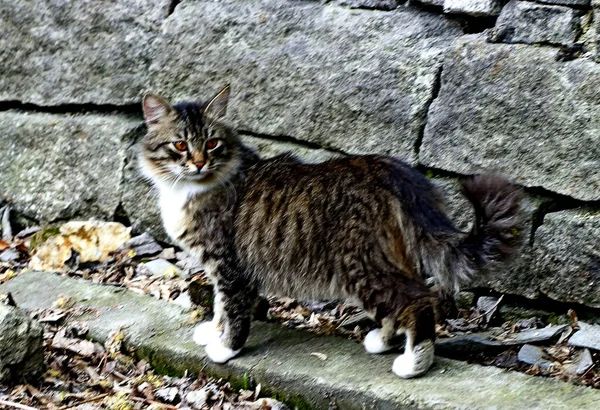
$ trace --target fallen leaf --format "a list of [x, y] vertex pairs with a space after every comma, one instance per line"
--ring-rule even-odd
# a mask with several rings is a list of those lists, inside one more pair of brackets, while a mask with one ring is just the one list
[[79, 339], [68, 337], [66, 334], [66, 329], [61, 329], [55, 336], [52, 341], [52, 347], [56, 349], [66, 349], [82, 356], [89, 357], [95, 354], [99, 354], [103, 353], [103, 348], [99, 345], [88, 340]]
[[74, 254], [78, 254], [78, 262], [104, 262], [110, 259], [109, 255], [130, 239], [130, 228], [115, 222], [83, 221], [71, 221], [61, 226], [58, 233], [49, 237], [42, 243], [36, 246], [30, 262], [30, 268], [38, 270], [56, 270], [60, 271], [65, 269], [65, 264]]
[[326, 355], [322, 353], [317, 352], [313, 352], [309, 354], [312, 356], [314, 356], [318, 358], [323, 361], [327, 360], [327, 355]]

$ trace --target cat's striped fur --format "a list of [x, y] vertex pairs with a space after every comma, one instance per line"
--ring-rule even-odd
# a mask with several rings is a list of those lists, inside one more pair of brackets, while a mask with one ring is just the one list
[[477, 213], [477, 223], [469, 234], [456, 229], [443, 211], [441, 196], [431, 183], [415, 169], [394, 158], [376, 155], [343, 157], [316, 164], [306, 164], [289, 154], [262, 161], [250, 148], [242, 144], [235, 131], [222, 123], [230, 91], [227, 87], [208, 103], [182, 103], [172, 107], [159, 97], [151, 94], [144, 96], [144, 111], [149, 132], [140, 145], [142, 170], [157, 184], [165, 229], [177, 243], [202, 260], [215, 286], [215, 319], [197, 328], [195, 337], [214, 361], [223, 362], [238, 354], [248, 336], [251, 305], [259, 290], [301, 298], [350, 298], [358, 301], [383, 327], [368, 334], [365, 345], [368, 352], [378, 353], [389, 349], [392, 337], [404, 331], [407, 336], [405, 353], [394, 361], [393, 371], [402, 377], [412, 377], [424, 373], [433, 361], [434, 322], [433, 295], [423, 282], [426, 277], [435, 277], [441, 290], [453, 291], [473, 278], [491, 263], [507, 261], [518, 249], [521, 241], [519, 212], [520, 190], [502, 179], [482, 176], [473, 177], [463, 186]]

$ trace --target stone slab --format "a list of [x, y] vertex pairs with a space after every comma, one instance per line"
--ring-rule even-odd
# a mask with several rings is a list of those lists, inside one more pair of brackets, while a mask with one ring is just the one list
[[579, 329], [569, 340], [569, 344], [571, 345], [588, 348], [595, 350], [600, 351], [600, 325], [589, 324], [583, 322], [579, 322]]
[[[548, 213], [544, 218], [543, 224], [536, 230], [533, 249], [533, 262], [530, 275], [532, 279], [529, 283], [534, 283], [541, 293], [553, 299], [566, 302], [576, 302], [600, 309], [600, 213], [583, 209]], [[527, 276], [523, 274], [522, 281], [527, 283]]]
[[446, 56], [438, 98], [431, 104], [420, 152], [420, 161], [423, 165], [463, 174], [482, 172], [494, 172], [505, 175], [525, 186], [537, 187], [582, 200], [600, 200], [600, 93], [595, 92], [600, 88], [600, 65], [581, 59], [568, 62], [555, 62], [556, 50], [522, 45], [487, 44], [481, 35], [464, 36]]
[[23, 311], [0, 301], [0, 385], [6, 385], [20, 382], [24, 378], [32, 378], [39, 377], [44, 367], [43, 329], [39, 322], [33, 320]]
[[436, 343], [436, 352], [442, 356], [446, 357], [463, 358], [468, 358], [476, 354], [489, 352], [498, 354], [497, 353], [510, 347], [533, 343], [545, 342], [554, 339], [569, 329], [569, 325], [560, 325], [537, 329], [527, 330], [499, 339], [498, 336], [504, 333], [504, 329], [495, 328], [487, 331], [460, 335], [450, 338], [439, 339]]
[[415, 146], [424, 125], [426, 111], [432, 96], [443, 53], [462, 32], [458, 22], [411, 7], [403, 7], [390, 11], [352, 9], [328, 3], [276, 0], [226, 0], [218, 2], [204, 1], [182, 2], [165, 22], [161, 36], [155, 41], [156, 55], [151, 67], [153, 89], [171, 99], [208, 99], [225, 83], [232, 82], [232, 96], [228, 116], [240, 129], [271, 136], [288, 136], [353, 153], [392, 153], [410, 162], [415, 162]]
[[170, 0], [83, 0], [79, 1], [61, 0], [30, 0], [26, 1], [0, 1], [0, 75], [0, 100], [14, 100], [42, 105], [78, 104], [82, 103], [119, 105], [136, 102], [148, 82], [148, 68], [153, 55], [152, 42], [159, 32], [161, 22], [166, 15]]
[[112, 219], [120, 200], [126, 143], [127, 138], [140, 123], [137, 119], [120, 115], [64, 115], [8, 111], [0, 113], [0, 153], [0, 193], [16, 212], [42, 222], [80, 217], [91, 218]]
[[520, 1], [512, 0], [502, 10], [490, 37], [494, 41], [508, 43], [518, 43], [533, 44], [537, 43], [568, 46], [574, 43], [581, 31], [580, 19], [582, 12], [568, 7], [538, 4], [527, 1]]
[[[195, 373], [203, 370], [216, 377], [228, 377], [235, 382], [244, 378], [262, 385], [263, 391], [277, 395], [289, 403], [306, 408], [327, 408], [334, 403], [340, 409], [482, 409], [487, 408], [518, 409], [529, 408], [562, 409], [566, 408], [595, 409], [600, 398], [600, 391], [580, 387], [550, 379], [529, 376], [496, 368], [473, 365], [438, 358], [430, 372], [425, 377], [405, 381], [393, 375], [390, 368], [395, 354], [367, 355], [360, 344], [342, 338], [318, 336], [265, 323], [254, 323], [249, 341], [242, 354], [225, 365], [219, 365], [208, 362], [203, 350], [191, 342], [193, 328], [184, 324], [187, 317], [178, 306], [118, 288], [92, 284], [86, 281], [37, 272], [26, 272], [0, 286], [0, 292], [10, 291], [21, 308], [32, 310], [50, 307], [59, 295], [72, 297], [76, 304], [91, 309], [89, 316], [73, 317], [68, 320], [86, 320], [90, 326], [91, 336], [102, 343], [111, 331], [122, 325], [126, 336], [126, 342], [160, 371], [180, 374], [186, 370]], [[323, 361], [310, 353], [324, 353], [328, 358]]]

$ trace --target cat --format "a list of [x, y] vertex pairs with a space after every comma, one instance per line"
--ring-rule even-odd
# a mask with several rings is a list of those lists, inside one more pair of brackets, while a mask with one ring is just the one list
[[439, 288], [451, 293], [472, 279], [490, 265], [507, 261], [517, 253], [522, 242], [520, 209], [521, 189], [500, 178], [488, 176], [475, 176], [463, 183], [463, 191], [474, 207], [477, 217], [469, 234], [456, 229], [443, 210], [443, 197], [425, 176], [401, 160], [382, 155], [345, 156], [307, 165], [290, 153], [263, 160], [241, 141], [236, 131], [224, 123], [231, 88], [227, 86], [207, 102], [183, 102], [172, 106], [158, 95], [147, 93], [142, 102], [147, 133], [140, 143], [139, 159], [142, 172], [158, 189], [161, 214], [165, 231], [181, 247], [200, 259], [214, 285], [214, 319], [199, 325], [194, 331], [194, 341], [203, 346], [212, 362], [223, 363], [239, 354], [249, 334], [251, 307], [259, 291], [299, 298], [346, 298], [357, 301], [381, 326], [367, 334], [363, 344], [368, 353], [382, 353], [395, 347], [391, 340], [401, 333], [406, 335], [404, 353], [394, 360], [392, 371], [403, 379], [423, 375], [434, 361], [435, 318], [433, 304], [435, 296], [425, 284], [425, 278], [434, 277]]

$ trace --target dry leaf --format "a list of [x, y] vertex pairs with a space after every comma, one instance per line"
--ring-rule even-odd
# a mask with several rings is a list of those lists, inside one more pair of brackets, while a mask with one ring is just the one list
[[119, 223], [113, 222], [85, 221], [72, 221], [61, 226], [58, 234], [49, 238], [42, 244], [37, 247], [35, 252], [32, 256], [30, 267], [37, 270], [63, 270], [66, 261], [76, 252], [81, 262], [107, 261], [111, 252], [115, 251], [124, 243], [130, 239], [130, 229]]
[[327, 356], [325, 354], [317, 352], [313, 352], [309, 354], [312, 356], [314, 356], [318, 358], [323, 361], [327, 360]]

